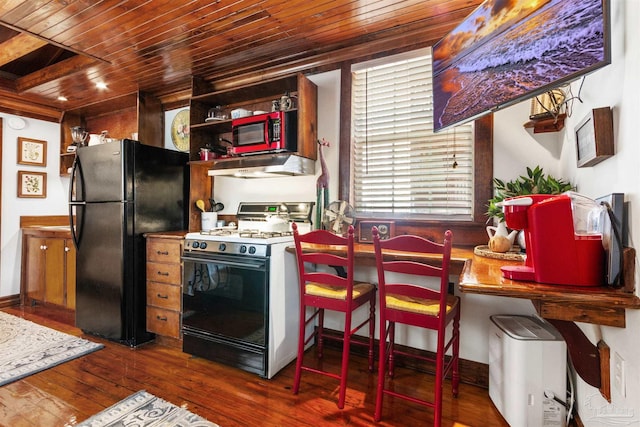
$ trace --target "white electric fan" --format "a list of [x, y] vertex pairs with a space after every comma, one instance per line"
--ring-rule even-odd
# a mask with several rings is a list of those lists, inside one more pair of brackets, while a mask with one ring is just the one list
[[323, 228], [332, 232], [335, 234], [344, 236], [347, 233], [349, 225], [355, 224], [355, 215], [353, 207], [345, 201], [340, 200], [332, 202], [325, 208], [323, 216]]

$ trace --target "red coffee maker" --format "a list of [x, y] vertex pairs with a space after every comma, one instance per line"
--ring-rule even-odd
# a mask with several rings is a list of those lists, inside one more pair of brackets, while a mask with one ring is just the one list
[[600, 206], [593, 200], [574, 192], [567, 192], [560, 195], [529, 195], [505, 199], [502, 203], [506, 224], [510, 229], [521, 229], [525, 232], [526, 258], [525, 265], [515, 266], [502, 266], [501, 270], [504, 277], [515, 280], [533, 281], [541, 283], [580, 286], [599, 286], [605, 284], [605, 253], [602, 243], [602, 230], [596, 229], [603, 223], [599, 219], [603, 212]]

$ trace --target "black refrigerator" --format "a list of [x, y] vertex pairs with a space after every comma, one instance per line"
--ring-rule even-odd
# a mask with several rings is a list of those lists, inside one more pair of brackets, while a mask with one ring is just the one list
[[72, 172], [69, 202], [73, 238], [77, 249], [76, 286], [76, 326], [87, 333], [97, 335], [133, 347], [153, 339], [153, 335], [146, 331], [146, 258], [144, 233], [187, 229], [188, 174], [187, 170], [188, 154], [142, 144], [136, 141], [125, 140], [78, 148]]

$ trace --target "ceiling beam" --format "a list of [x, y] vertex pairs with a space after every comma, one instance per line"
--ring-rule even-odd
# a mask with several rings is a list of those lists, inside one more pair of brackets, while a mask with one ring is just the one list
[[77, 55], [49, 66], [40, 70], [29, 74], [16, 80], [16, 91], [19, 93], [57, 79], [71, 75], [84, 70], [89, 67], [93, 66], [100, 63], [98, 60], [81, 55]]
[[7, 64], [48, 44], [47, 42], [38, 38], [25, 34], [20, 34], [0, 44], [0, 66]]

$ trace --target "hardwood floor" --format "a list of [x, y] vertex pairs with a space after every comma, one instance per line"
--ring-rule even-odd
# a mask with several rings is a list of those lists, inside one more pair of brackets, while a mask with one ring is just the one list
[[[365, 358], [355, 355], [351, 358], [347, 399], [344, 410], [336, 408], [338, 381], [326, 377], [303, 372], [300, 394], [295, 397], [291, 391], [294, 367], [290, 364], [271, 380], [186, 354], [177, 349], [151, 343], [133, 349], [88, 335], [73, 326], [73, 318], [66, 313], [43, 313], [42, 308], [14, 307], [3, 311], [61, 331], [103, 343], [106, 348], [0, 387], [0, 425], [13, 427], [30, 426], [72, 426], [137, 391], [145, 390], [179, 406], [183, 406], [223, 427], [244, 426], [339, 426], [343, 425], [362, 426], [373, 425], [376, 375], [368, 372]], [[487, 390], [461, 383], [459, 398], [451, 397], [450, 381], [445, 381], [443, 426], [507, 426], [489, 398]], [[427, 426], [432, 424], [432, 409], [385, 396], [382, 426]], [[432, 375], [400, 369], [394, 381], [399, 388], [431, 389]], [[339, 355], [335, 350], [326, 349], [324, 366], [339, 367]]]

